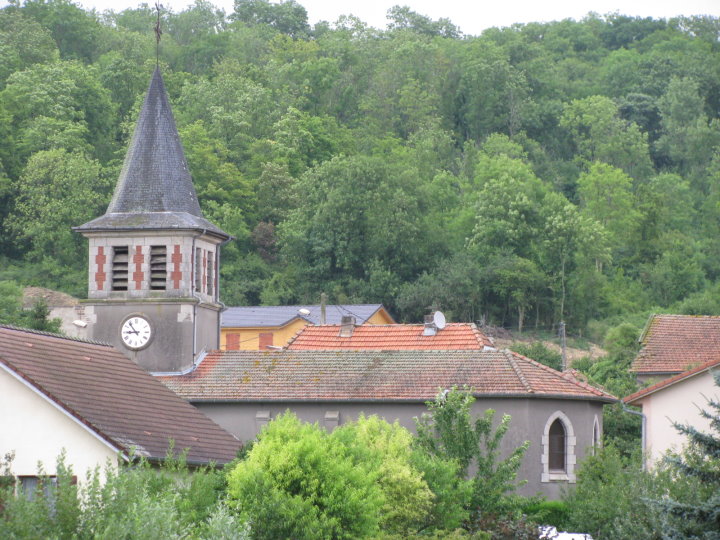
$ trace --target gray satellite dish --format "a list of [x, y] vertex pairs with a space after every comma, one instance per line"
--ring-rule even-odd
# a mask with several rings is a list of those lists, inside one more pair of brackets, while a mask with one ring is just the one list
[[445, 328], [446, 324], [446, 319], [443, 313], [439, 311], [436, 311], [433, 315], [433, 322], [438, 330], [441, 330]]

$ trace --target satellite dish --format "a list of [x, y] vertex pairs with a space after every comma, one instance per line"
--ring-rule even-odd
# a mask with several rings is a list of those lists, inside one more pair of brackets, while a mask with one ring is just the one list
[[436, 311], [433, 315], [433, 322], [438, 330], [441, 330], [445, 328], [446, 324], [446, 319], [443, 313], [439, 311]]
[[298, 310], [298, 314], [302, 315], [302, 316], [306, 317], [311, 314], [310, 310], [309, 310], [305, 308], [302, 308]]

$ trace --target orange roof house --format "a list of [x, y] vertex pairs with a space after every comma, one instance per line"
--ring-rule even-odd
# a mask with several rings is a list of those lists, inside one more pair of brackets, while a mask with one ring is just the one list
[[295, 336], [288, 342], [287, 349], [295, 351], [304, 350], [380, 350], [384, 351], [407, 350], [495, 350], [492, 341], [480, 331], [474, 323], [449, 323], [442, 329], [435, 328], [428, 332], [428, 326], [421, 324], [398, 324], [382, 325], [368, 324], [357, 326], [348, 320], [345, 324], [331, 325], [307, 326], [299, 330]]
[[[251, 306], [229, 307], [221, 315], [221, 333], [220, 348], [226, 350], [266, 350], [283, 345], [302, 328], [308, 325], [323, 324], [321, 305], [296, 305], [294, 306]], [[331, 324], [340, 323], [343, 316], [354, 316], [359, 324], [391, 324], [395, 321], [382, 304], [351, 304], [347, 305], [325, 305], [325, 322]]]
[[720, 358], [720, 316], [652, 315], [640, 339], [642, 347], [630, 369], [642, 382], [653, 382], [674, 376], [694, 367]]

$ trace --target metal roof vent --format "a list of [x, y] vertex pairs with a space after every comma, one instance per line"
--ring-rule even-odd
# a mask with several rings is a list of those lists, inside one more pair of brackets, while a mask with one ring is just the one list
[[344, 315], [341, 319], [341, 324], [339, 336], [347, 338], [352, 337], [356, 323], [356, 317], [348, 315]]
[[444, 329], [446, 325], [446, 320], [444, 315], [441, 311], [437, 311], [429, 315], [425, 315], [424, 322], [423, 336], [432, 336], [436, 335], [438, 331]]

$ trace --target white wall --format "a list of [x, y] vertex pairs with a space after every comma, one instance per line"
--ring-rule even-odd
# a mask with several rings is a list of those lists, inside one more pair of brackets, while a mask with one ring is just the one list
[[649, 454], [648, 465], [657, 462], [667, 450], [680, 451], [687, 441], [686, 437], [680, 434], [672, 425], [673, 421], [682, 424], [689, 424], [703, 431], [710, 432], [710, 424], [708, 420], [700, 416], [700, 409], [708, 409], [707, 398], [716, 398], [720, 394], [720, 390], [714, 383], [713, 375], [706, 371], [653, 393], [639, 401], [646, 416], [646, 448]]
[[108, 459], [113, 463], [117, 463], [117, 454], [109, 445], [99, 440], [65, 413], [54, 406], [28, 386], [16, 378], [0, 365], [0, 459], [8, 452], [14, 451], [15, 455], [11, 472], [15, 475], [36, 475], [38, 470], [38, 462], [42, 462], [46, 474], [55, 474], [56, 460], [64, 447], [67, 454], [66, 463], [72, 466], [74, 474], [82, 481], [87, 471], [99, 466], [103, 469]]

